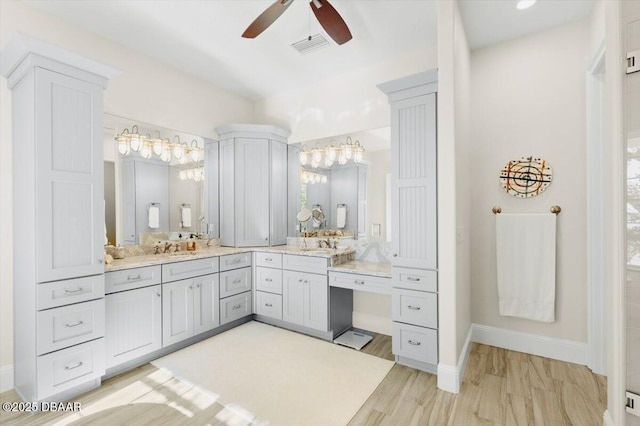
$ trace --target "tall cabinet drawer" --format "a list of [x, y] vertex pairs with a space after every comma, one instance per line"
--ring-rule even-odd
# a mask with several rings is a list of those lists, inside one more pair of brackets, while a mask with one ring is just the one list
[[37, 312], [37, 354], [40, 355], [91, 340], [104, 336], [105, 326], [105, 299], [91, 301]]
[[224, 298], [244, 292], [252, 289], [251, 267], [228, 271], [220, 273], [220, 298]]
[[40, 310], [48, 309], [60, 306], [77, 303], [104, 297], [105, 291], [105, 275], [97, 275], [95, 276], [85, 277], [61, 281], [38, 284], [37, 289], [37, 309]]
[[151, 266], [117, 271], [109, 272], [105, 273], [105, 290], [106, 294], [129, 290], [159, 284], [161, 283], [161, 276], [162, 268], [159, 264], [155, 266]]
[[44, 399], [50, 396], [69, 389], [93, 379], [99, 378], [105, 374], [105, 347], [104, 338], [95, 340], [45, 355], [37, 357], [37, 369], [38, 373], [37, 390], [40, 399]]
[[219, 271], [218, 258], [216, 257], [212, 257], [210, 258], [206, 258], [179, 262], [162, 265], [162, 282], [165, 283], [190, 278], [215, 273]]
[[393, 352], [395, 355], [402, 356], [415, 360], [430, 364], [436, 365], [438, 361], [438, 344], [437, 331], [432, 329], [393, 322], [392, 329], [392, 342]]
[[280, 320], [282, 320], [282, 296], [280, 295], [256, 291], [256, 313], [260, 315], [266, 316]]

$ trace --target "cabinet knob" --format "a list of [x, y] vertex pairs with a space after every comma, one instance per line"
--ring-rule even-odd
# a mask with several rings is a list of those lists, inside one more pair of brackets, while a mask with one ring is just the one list
[[103, 259], [97, 259], [98, 263], [101, 264], [103, 263]]
[[197, 284], [196, 287], [199, 288], [202, 286], [199, 284]]
[[303, 280], [301, 279], [299, 279], [299, 282], [303, 282]]
[[398, 255], [399, 254], [395, 253], [394, 252], [393, 257], [397, 257]]
[[190, 285], [189, 288], [192, 289], [193, 289], [193, 285]]
[[161, 293], [157, 293], [157, 297], [161, 297]]

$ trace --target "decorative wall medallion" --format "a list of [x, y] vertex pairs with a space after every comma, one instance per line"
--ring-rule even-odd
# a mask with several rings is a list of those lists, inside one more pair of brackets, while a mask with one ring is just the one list
[[519, 160], [510, 161], [501, 171], [500, 176], [501, 183], [506, 192], [516, 197], [523, 198], [527, 198], [536, 196], [543, 192], [551, 184], [553, 172], [549, 164], [544, 159], [529, 157], [523, 157]]

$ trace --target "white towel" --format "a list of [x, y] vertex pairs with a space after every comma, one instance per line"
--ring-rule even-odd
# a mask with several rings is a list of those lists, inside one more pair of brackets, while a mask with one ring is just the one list
[[154, 229], [155, 229], [159, 228], [160, 210], [158, 206], [153, 206], [153, 205], [149, 207], [148, 218], [148, 224], [149, 228]]
[[554, 322], [555, 294], [556, 215], [551, 213], [543, 214], [503, 214], [496, 214], [497, 277], [500, 315], [518, 317], [545, 322]]
[[191, 223], [191, 208], [189, 207], [182, 207], [181, 209], [182, 227], [184, 228], [188, 228], [192, 226]]
[[336, 221], [337, 223], [336, 227], [340, 229], [344, 228], [346, 225], [346, 206], [338, 206], [337, 209]]

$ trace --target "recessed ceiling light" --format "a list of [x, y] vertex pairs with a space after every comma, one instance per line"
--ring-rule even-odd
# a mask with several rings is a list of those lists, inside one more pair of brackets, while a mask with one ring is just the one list
[[536, 0], [519, 0], [516, 6], [518, 8], [516, 9], [523, 10], [529, 8], [535, 4], [536, 2]]

